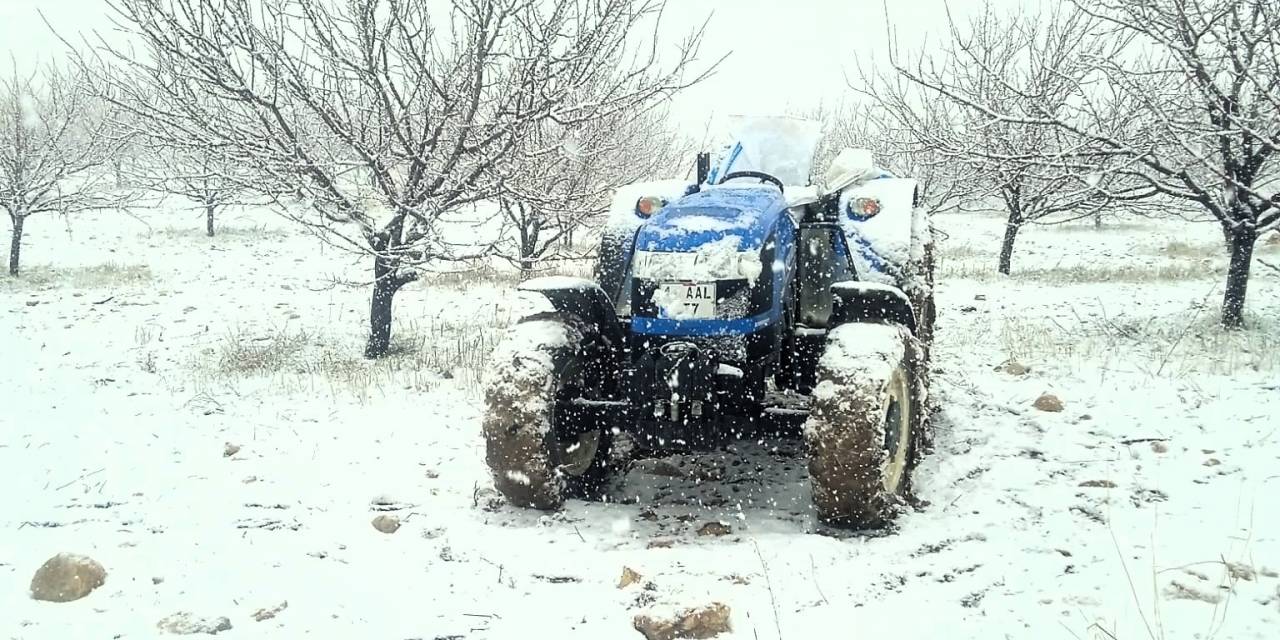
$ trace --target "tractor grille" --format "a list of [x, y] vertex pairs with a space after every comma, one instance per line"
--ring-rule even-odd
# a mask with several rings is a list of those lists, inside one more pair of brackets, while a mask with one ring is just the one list
[[712, 356], [717, 361], [729, 364], [742, 364], [748, 361], [749, 338], [745, 336], [670, 336], [647, 335], [634, 337], [638, 342], [636, 351], [646, 351], [657, 353], [663, 345], [671, 343], [689, 343], [694, 345], [701, 351]]

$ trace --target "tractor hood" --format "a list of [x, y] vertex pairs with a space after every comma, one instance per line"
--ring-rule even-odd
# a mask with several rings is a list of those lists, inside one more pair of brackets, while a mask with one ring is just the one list
[[780, 216], [785, 215], [786, 201], [776, 188], [769, 186], [724, 185], [707, 188], [671, 203], [643, 224], [636, 237], [636, 249], [648, 252], [702, 252], [711, 247], [732, 251], [759, 251], [776, 226]]

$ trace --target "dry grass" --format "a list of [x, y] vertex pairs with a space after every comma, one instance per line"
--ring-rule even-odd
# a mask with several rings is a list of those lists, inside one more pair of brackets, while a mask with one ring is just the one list
[[515, 287], [521, 280], [519, 272], [515, 270], [498, 270], [491, 267], [479, 267], [479, 268], [450, 271], [435, 272], [424, 275], [415, 285], [430, 288], [440, 288], [465, 289], [474, 286], [479, 283], [507, 287]]
[[314, 339], [303, 330], [279, 330], [260, 336], [251, 336], [239, 331], [229, 333], [219, 346], [216, 370], [225, 375], [251, 376], [273, 374], [288, 371], [304, 373], [309, 363], [304, 354], [310, 344], [323, 348], [325, 344]]
[[589, 278], [593, 276], [593, 260], [582, 259], [557, 262], [545, 268], [531, 273], [525, 278], [516, 268], [506, 268], [500, 269], [488, 266], [431, 273], [422, 277], [419, 282], [421, 286], [465, 289], [481, 284], [487, 284], [502, 287], [514, 288], [525, 279], [548, 276], [567, 276]]
[[259, 225], [243, 226], [231, 226], [223, 227], [215, 222], [215, 235], [211, 238], [207, 236], [202, 218], [198, 223], [194, 223], [189, 227], [162, 227], [152, 230], [149, 235], [173, 239], [195, 239], [213, 241], [221, 239], [235, 239], [248, 241], [262, 239], [280, 239], [290, 235], [286, 229]]
[[[1209, 259], [1218, 259], [1225, 260], [1228, 254], [1226, 246], [1222, 242], [1199, 243], [1190, 243], [1176, 240], [1170, 242], [1154, 251], [1158, 255], [1162, 255], [1174, 258], [1198, 260]], [[1254, 248], [1255, 255], [1280, 255], [1280, 232], [1276, 232], [1266, 235], [1257, 241]]]
[[489, 358], [507, 323], [503, 318], [473, 318], [445, 322], [436, 320], [397, 328], [389, 355], [377, 360], [368, 360], [361, 356], [363, 345], [348, 337], [340, 338], [300, 329], [283, 328], [256, 335], [238, 329], [225, 335], [216, 347], [205, 349], [193, 359], [190, 365], [198, 386], [231, 385], [245, 381], [265, 381], [279, 390], [290, 393], [325, 391], [365, 398], [395, 387], [418, 390], [430, 389], [446, 378], [458, 378], [458, 388], [477, 393]]
[[[1194, 243], [1172, 240], [1163, 245], [1156, 245], [1144, 250], [1147, 255], [1159, 256], [1165, 260], [1153, 260], [1136, 256], [1129, 263], [1044, 266], [1020, 268], [1015, 254], [1013, 272], [1007, 277], [996, 272], [996, 255], [967, 243], [941, 247], [938, 260], [938, 275], [943, 278], [969, 279], [984, 282], [995, 282], [1005, 280], [1060, 285], [1067, 284], [1115, 282], [1120, 283], [1167, 282], [1220, 278], [1226, 275], [1227, 252], [1221, 243]], [[1270, 243], [1265, 239], [1258, 241], [1254, 255], [1263, 256], [1280, 255], [1280, 242]]]
[[[490, 314], [467, 317], [439, 316], [395, 326], [390, 354], [373, 362], [362, 357], [363, 342], [351, 335], [336, 336], [300, 328], [286, 327], [263, 331], [236, 329], [223, 336], [218, 344], [195, 355], [189, 366], [199, 387], [236, 385], [243, 382], [266, 383], [276, 390], [288, 393], [310, 393], [325, 391], [364, 399], [396, 387], [420, 390], [434, 388], [442, 379], [455, 378], [457, 387], [472, 395], [479, 394], [483, 373], [493, 351], [511, 321], [494, 306]], [[509, 289], [520, 282], [518, 271], [488, 269], [431, 274], [414, 286], [466, 289], [486, 285]], [[561, 262], [554, 271], [539, 275], [570, 275], [585, 277], [591, 273], [589, 262]]]
[[1195, 374], [1227, 375], [1239, 371], [1280, 371], [1280, 353], [1271, 347], [1280, 337], [1280, 320], [1255, 316], [1247, 317], [1247, 329], [1227, 332], [1218, 324], [1217, 309], [1209, 308], [1198, 313], [1191, 311], [1169, 318], [1080, 319], [1065, 321], [1041, 318], [1034, 319], [1006, 318], [996, 331], [998, 340], [1007, 356], [1023, 363], [1055, 363], [1071, 370], [1096, 369], [1126, 369], [1158, 377], [1183, 377]]
[[107, 263], [100, 265], [57, 268], [45, 265], [30, 267], [23, 270], [17, 278], [6, 275], [0, 277], [0, 288], [17, 289], [48, 289], [53, 288], [98, 289], [146, 285], [154, 279], [148, 265], [123, 265], [115, 263]]
[[[993, 261], [997, 258], [995, 251], [981, 248], [969, 243], [959, 243], [943, 242], [938, 245], [938, 256], [943, 260], [959, 261], [963, 260], [988, 259]], [[994, 240], [992, 249], [999, 248]]]
[[1226, 249], [1221, 243], [1215, 244], [1193, 244], [1181, 241], [1171, 241], [1157, 252], [1170, 258], [1191, 259], [1208, 259], [1219, 258], [1226, 255]]
[[1150, 224], [1136, 221], [1125, 221], [1121, 222], [1109, 221], [1105, 219], [1101, 227], [1096, 227], [1091, 219], [1057, 224], [1038, 225], [1038, 228], [1053, 232], [1069, 234], [1085, 234], [1090, 233], [1105, 234], [1150, 232]]
[[1180, 281], [1223, 277], [1226, 268], [1219, 264], [1204, 265], [1197, 262], [1154, 263], [1142, 264], [1101, 264], [1019, 268], [1015, 264], [1011, 274], [1007, 276], [998, 273], [993, 260], [983, 263], [967, 261], [955, 261], [944, 257], [938, 260], [938, 277], [943, 278], [970, 279], [982, 282], [1010, 281], [1058, 285], [1096, 283], [1132, 283]]

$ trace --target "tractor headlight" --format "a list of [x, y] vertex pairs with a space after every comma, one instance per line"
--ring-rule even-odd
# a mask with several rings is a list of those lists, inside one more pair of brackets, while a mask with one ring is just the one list
[[849, 216], [855, 220], [867, 220], [875, 216], [881, 212], [882, 206], [878, 198], [861, 197], [849, 200], [847, 207]]
[[646, 196], [638, 199], [635, 208], [635, 212], [638, 217], [645, 218], [649, 218], [667, 205], [667, 200], [657, 196]]

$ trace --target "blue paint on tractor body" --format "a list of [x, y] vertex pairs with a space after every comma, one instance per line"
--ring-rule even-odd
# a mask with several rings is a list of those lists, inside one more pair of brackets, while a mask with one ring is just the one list
[[860, 234], [853, 234], [852, 238], [857, 246], [859, 252], [866, 260], [871, 269], [876, 272], [882, 274], [888, 274], [887, 261], [877, 252], [869, 241]]
[[[772, 303], [765, 312], [748, 318], [728, 319], [684, 319], [631, 317], [631, 330], [637, 334], [672, 336], [716, 336], [747, 335], [771, 328], [783, 319], [784, 293], [796, 267], [796, 223], [788, 213], [786, 200], [778, 190], [770, 185], [705, 188], [670, 203], [642, 225], [636, 234], [632, 250], [674, 253], [698, 252], [714, 243], [717, 251], [732, 250], [757, 253], [762, 261], [768, 256], [759, 277], [771, 281]], [[736, 243], [725, 242], [726, 238], [736, 238]]]
[[637, 334], [654, 335], [671, 335], [697, 337], [714, 336], [747, 335], [770, 326], [774, 320], [774, 312], [769, 312], [755, 317], [729, 320], [707, 319], [677, 319], [636, 317], [632, 319], [631, 330]]

